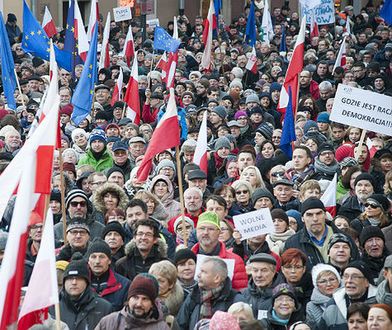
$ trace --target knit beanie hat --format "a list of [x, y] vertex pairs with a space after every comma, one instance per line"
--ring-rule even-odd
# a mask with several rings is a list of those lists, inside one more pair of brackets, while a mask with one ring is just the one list
[[319, 146], [318, 151], [319, 156], [322, 152], [326, 151], [329, 151], [333, 153], [335, 153], [335, 151], [333, 145], [329, 143], [323, 143]]
[[102, 235], [101, 234], [102, 239], [105, 239], [105, 237], [108, 233], [113, 231], [119, 233], [125, 243], [125, 239], [126, 233], [123, 227], [120, 223], [116, 221], [112, 221], [107, 224], [103, 230]]
[[159, 289], [159, 283], [153, 275], [146, 273], [141, 273], [136, 276], [133, 280], [129, 288], [128, 292], [128, 296], [127, 300], [134, 296], [139, 294], [147, 296], [153, 304], [158, 297]]
[[261, 198], [266, 197], [270, 199], [272, 203], [274, 202], [274, 198], [270, 191], [268, 189], [262, 188], [258, 188], [253, 192], [252, 197], [252, 203], [255, 204], [257, 200]]
[[288, 226], [289, 224], [289, 219], [286, 213], [282, 209], [276, 208], [278, 209], [274, 209], [271, 211], [271, 215], [272, 219], [280, 219], [284, 220], [287, 224]]
[[112, 167], [108, 170], [106, 174], [107, 178], [109, 178], [110, 177], [112, 173], [117, 172], [121, 173], [124, 178], [125, 178], [125, 176], [124, 172], [121, 168], [117, 166], [114, 166]]
[[246, 111], [237, 111], [234, 116], [234, 119], [237, 120], [239, 119], [237, 118], [244, 117], [248, 117], [248, 115]]
[[365, 226], [362, 231], [359, 238], [361, 248], [362, 247], [363, 248], [367, 240], [371, 238], [376, 237], [381, 238], [385, 243], [385, 238], [384, 234], [381, 229], [377, 226]]
[[87, 139], [88, 135], [84, 129], [78, 128], [76, 128], [72, 131], [71, 136], [71, 137], [74, 143], [75, 143], [75, 137], [81, 135], [81, 134], [85, 136]]
[[106, 145], [107, 141], [107, 138], [105, 132], [101, 129], [94, 129], [90, 134], [89, 141], [90, 145], [93, 141], [98, 140], [99, 140], [105, 143]]
[[340, 242], [345, 243], [349, 245], [350, 249], [352, 249], [351, 243], [347, 236], [342, 233], [337, 233], [333, 234], [328, 244], [328, 254], [333, 245]]
[[82, 220], [85, 220], [81, 218], [73, 218], [67, 225], [66, 231], [67, 233], [71, 230], [76, 229], [83, 229], [87, 231], [90, 235], [90, 229], [86, 222]]
[[318, 115], [317, 120], [317, 122], [320, 123], [328, 123], [329, 125], [330, 121], [329, 118], [329, 114], [326, 112], [322, 112]]
[[324, 211], [325, 211], [325, 207], [323, 203], [320, 199], [314, 197], [310, 197], [304, 201], [301, 207], [301, 215], [303, 216], [306, 211], [310, 209], [321, 209]]
[[233, 330], [239, 330], [241, 329], [235, 316], [227, 312], [220, 311], [216, 311], [212, 317], [209, 323], [208, 329], [211, 330], [224, 330], [228, 329]]
[[281, 91], [282, 85], [276, 82], [273, 82], [270, 86], [270, 93], [272, 93], [274, 91]]
[[68, 209], [69, 205], [70, 202], [76, 197], [80, 197], [86, 200], [87, 204], [88, 202], [88, 197], [84, 191], [80, 189], [73, 189], [69, 191], [66, 197], [65, 202], [66, 209]]
[[388, 198], [382, 194], [372, 194], [372, 195], [368, 197], [366, 201], [368, 202], [372, 202], [376, 204], [380, 207], [381, 207], [384, 213], [388, 212], [391, 204]]
[[217, 106], [210, 111], [215, 113], [224, 120], [224, 118], [225, 120], [227, 115], [226, 108], [223, 106]]
[[346, 158], [349, 157], [350, 153], [352, 149], [352, 146], [348, 145], [342, 145], [337, 148], [335, 153], [335, 157], [338, 162], [340, 162]]
[[298, 305], [298, 301], [294, 290], [292, 286], [286, 283], [282, 283], [278, 285], [273, 289], [272, 302], [272, 306], [274, 303], [275, 299], [282, 295], [286, 295], [294, 299], [296, 308]]
[[368, 269], [368, 265], [366, 265], [366, 263], [360, 260], [354, 260], [356, 261], [352, 261], [344, 268], [343, 273], [344, 275], [344, 271], [348, 268], [355, 268], [359, 270], [369, 282], [370, 284], [374, 285], [374, 281], [371, 274]]
[[66, 171], [72, 172], [76, 178], [76, 169], [75, 164], [67, 162], [64, 162], [63, 165], [63, 170]]
[[65, 269], [63, 277], [63, 285], [68, 277], [75, 276], [84, 278], [87, 282], [89, 285], [90, 281], [90, 274], [87, 262], [85, 260], [80, 252], [76, 252], [72, 257], [71, 261]]
[[257, 94], [253, 93], [249, 95], [246, 98], [246, 104], [251, 103], [255, 103], [259, 104], [259, 98]]
[[55, 188], [56, 189], [51, 190], [50, 199], [50, 201], [54, 200], [60, 203], [61, 203], [61, 194], [60, 190]]
[[312, 128], [318, 131], [318, 127], [316, 122], [312, 120], [308, 120], [305, 124], [303, 128], [304, 134], [307, 135], [308, 131]]
[[88, 252], [87, 250], [87, 254], [88, 258], [92, 253], [104, 253], [110, 260], [111, 258], [111, 250], [108, 244], [102, 239], [98, 237], [96, 237], [89, 245]]
[[230, 141], [224, 136], [222, 136], [215, 141], [214, 148], [217, 151], [222, 148], [226, 148], [230, 150], [231, 150], [231, 148]]
[[174, 171], [174, 175], [176, 175], [176, 168], [174, 162], [168, 159], [162, 159], [158, 164], [156, 168], [156, 173], [158, 174], [161, 169], [167, 167], [169, 167], [173, 169]]
[[220, 228], [220, 221], [218, 216], [215, 212], [209, 211], [207, 211], [199, 215], [197, 224], [197, 228], [201, 227], [204, 224], [210, 224], [216, 226], [219, 230]]
[[312, 281], [315, 288], [317, 287], [317, 280], [319, 276], [322, 272], [327, 271], [332, 272], [337, 278], [340, 284], [341, 280], [341, 277], [339, 273], [336, 269], [336, 268], [332, 266], [327, 264], [319, 263], [312, 268]]
[[271, 141], [272, 139], [273, 132], [273, 128], [267, 123], [262, 123], [256, 130], [256, 132], [258, 132], [264, 136], [267, 140]]
[[298, 230], [303, 228], [304, 224], [302, 220], [302, 217], [300, 212], [296, 210], [290, 210], [286, 211], [286, 215], [287, 213], [288, 217], [290, 217], [294, 218], [296, 221], [298, 226]]
[[[174, 223], [174, 231], [176, 231], [177, 230], [177, 226], [182, 224], [182, 215], [181, 215], [179, 216], [178, 216]], [[186, 216], [184, 216], [184, 221], [193, 227], [191, 228], [194, 229], [194, 223], [192, 219]]]
[[174, 262], [176, 266], [183, 261], [190, 259], [194, 260], [196, 264], [196, 262], [197, 258], [195, 253], [191, 250], [187, 248], [182, 248], [184, 249], [180, 249], [175, 253]]
[[65, 270], [66, 268], [69, 264], [69, 262], [65, 260], [59, 260], [57, 261], [56, 262], [56, 270], [66, 271]]
[[357, 176], [354, 182], [354, 186], [356, 186], [359, 181], [365, 180], [369, 181], [372, 185], [374, 187], [376, 186], [375, 181], [373, 176], [368, 173], [361, 173], [361, 174]]

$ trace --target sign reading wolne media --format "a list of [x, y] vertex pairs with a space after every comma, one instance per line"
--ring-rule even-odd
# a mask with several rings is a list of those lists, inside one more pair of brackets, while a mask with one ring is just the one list
[[241, 234], [241, 240], [243, 240], [257, 236], [265, 234], [274, 233], [274, 227], [270, 211], [268, 208], [261, 208], [261, 209], [247, 213], [239, 215], [233, 216], [235, 227]]
[[330, 117], [330, 120], [336, 122], [364, 129], [389, 136], [392, 136], [392, 97], [369, 91], [341, 84], [339, 84], [338, 87]]

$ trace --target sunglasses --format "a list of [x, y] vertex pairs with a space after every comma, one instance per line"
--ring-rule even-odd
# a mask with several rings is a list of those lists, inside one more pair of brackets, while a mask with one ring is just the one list
[[373, 203], [365, 203], [364, 205], [366, 208], [369, 207], [373, 209], [375, 209], [381, 206], [378, 205]]
[[80, 207], [86, 207], [87, 203], [84, 201], [71, 201], [70, 204], [73, 207], [78, 207], [76, 206], [80, 205]]
[[272, 175], [270, 176], [275, 177], [280, 177], [284, 176], [285, 172], [275, 172], [270, 174]]
[[248, 194], [248, 193], [247, 189], [246, 191], [244, 190], [242, 191], [236, 191], [236, 194], [239, 195], [244, 194]]

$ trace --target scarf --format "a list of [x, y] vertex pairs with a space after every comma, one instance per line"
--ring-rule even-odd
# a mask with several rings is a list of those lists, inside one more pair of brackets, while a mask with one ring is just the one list
[[212, 305], [212, 301], [216, 299], [220, 296], [221, 292], [223, 289], [223, 283], [222, 285], [216, 288], [209, 290], [205, 290], [201, 289], [200, 294], [201, 299], [201, 303], [199, 319], [205, 319], [205, 318], [209, 319], [213, 316]]
[[340, 171], [340, 167], [338, 162], [336, 161], [330, 165], [326, 165], [323, 163], [317, 158], [316, 158], [314, 163], [315, 169], [316, 172], [325, 174], [330, 176], [334, 176], [335, 173], [339, 173]]
[[217, 152], [213, 153], [216, 167], [217, 170], [221, 169], [221, 168], [224, 164], [224, 159], [219, 156]]
[[283, 319], [279, 317], [276, 313], [274, 309], [273, 308], [271, 315], [272, 319], [278, 323], [278, 324], [283, 325], [288, 325], [289, 321], [289, 319]]

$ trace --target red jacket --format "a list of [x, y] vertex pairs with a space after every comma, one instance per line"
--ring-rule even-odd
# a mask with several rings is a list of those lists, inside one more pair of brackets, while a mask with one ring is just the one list
[[[148, 104], [144, 104], [143, 106], [142, 113], [142, 119], [144, 123], [148, 123], [149, 124], [154, 123], [157, 119], [159, 108], [150, 108], [152, 107]], [[152, 113], [151, 111], [152, 109]]]
[[[248, 278], [245, 267], [244, 263], [240, 256], [226, 249], [225, 245], [221, 242], [219, 242], [220, 246], [220, 251], [218, 256], [223, 259], [234, 259], [235, 262], [234, 267], [234, 273], [232, 281], [232, 285], [233, 289], [237, 290], [241, 290], [247, 287], [248, 283]], [[197, 255], [199, 251], [199, 242], [193, 246], [191, 250]]]

